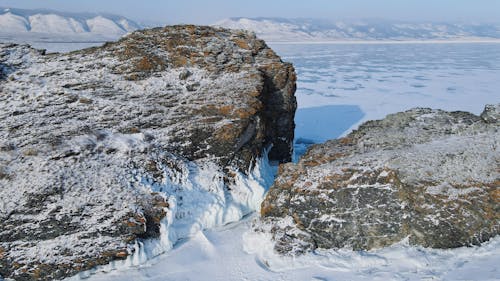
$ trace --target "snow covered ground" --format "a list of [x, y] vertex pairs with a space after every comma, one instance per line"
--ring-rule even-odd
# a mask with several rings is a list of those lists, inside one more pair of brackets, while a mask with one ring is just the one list
[[347, 250], [320, 252], [293, 259], [284, 259], [277, 256], [271, 251], [272, 245], [268, 244], [268, 237], [247, 232], [254, 217], [250, 217], [241, 222], [210, 230], [200, 231], [189, 239], [179, 242], [173, 250], [150, 261], [142, 266], [92, 275], [88, 280], [98, 281], [145, 280], [149, 281], [206, 280], [218, 281], [233, 280], [271, 280], [275, 281], [336, 280], [498, 280], [500, 273], [498, 266], [500, 251], [500, 238], [496, 238], [480, 247], [445, 250], [433, 250], [408, 246], [403, 243], [386, 249], [369, 252], [355, 252]]
[[[429, 107], [450, 110], [464, 110], [479, 114], [487, 103], [500, 103], [500, 44], [332, 44], [296, 45], [274, 44], [272, 46], [284, 60], [293, 62], [298, 73], [296, 148], [300, 155], [309, 144], [340, 136], [355, 128], [363, 121], [382, 118], [387, 114], [415, 107]], [[318, 252], [294, 259], [277, 257], [271, 250], [268, 236], [250, 232], [252, 221], [257, 215], [253, 214], [243, 221], [205, 230], [203, 226], [188, 231], [179, 226], [180, 236], [191, 236], [180, 241], [169, 251], [138, 266], [121, 266], [109, 272], [110, 266], [76, 276], [72, 280], [170, 280], [500, 280], [500, 237], [495, 238], [481, 247], [464, 248], [449, 250], [434, 250], [408, 246], [403, 243], [382, 250], [366, 252], [354, 252], [347, 250]], [[52, 43], [38, 46], [50, 49], [68, 50], [78, 46], [69, 44]], [[257, 192], [252, 205], [256, 209], [263, 193]], [[204, 221], [210, 222], [215, 218], [205, 217]], [[206, 223], [213, 227], [216, 223]]]

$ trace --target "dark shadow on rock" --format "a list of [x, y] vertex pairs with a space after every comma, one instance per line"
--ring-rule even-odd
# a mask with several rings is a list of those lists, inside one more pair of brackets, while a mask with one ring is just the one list
[[308, 108], [301, 108], [297, 109], [295, 117], [296, 129], [295, 129], [294, 152], [294, 160], [298, 160], [299, 157], [304, 154], [308, 147], [315, 143], [321, 143], [331, 139], [334, 139], [339, 137], [352, 126], [360, 121], [365, 115], [357, 105], [329, 105], [328, 106], [324, 106]]
[[7, 76], [5, 67], [1, 62], [0, 65], [0, 81], [1, 81], [5, 80]]

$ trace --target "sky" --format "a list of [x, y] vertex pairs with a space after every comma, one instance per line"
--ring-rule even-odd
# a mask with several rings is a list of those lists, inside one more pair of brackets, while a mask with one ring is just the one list
[[41, 8], [72, 12], [103, 12], [121, 15], [140, 22], [146, 22], [168, 24], [188, 23], [201, 24], [211, 24], [219, 20], [230, 17], [267, 17], [341, 19], [378, 19], [420, 21], [429, 21], [500, 22], [500, 0], [300, 0], [156, 0], [0, 0], [0, 7], [21, 8], [31, 9], [36, 8]]

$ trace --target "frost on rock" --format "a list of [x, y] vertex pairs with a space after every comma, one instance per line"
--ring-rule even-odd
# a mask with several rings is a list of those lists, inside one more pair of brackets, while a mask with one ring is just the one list
[[233, 221], [258, 208], [269, 176], [265, 174], [267, 154], [271, 161], [290, 161], [293, 136], [295, 101], [295, 75], [292, 65], [282, 62], [278, 56], [253, 34], [216, 28], [191, 26], [174, 26], [134, 32], [116, 42], [107, 43], [103, 46], [64, 54], [48, 54], [25, 45], [0, 44], [0, 275], [18, 280], [49, 280], [62, 278], [103, 264], [114, 263], [136, 264], [146, 257], [158, 254], [172, 246], [177, 239], [185, 237], [197, 230]]
[[496, 106], [487, 106], [481, 117], [465, 112], [449, 112], [421, 108], [390, 115], [382, 120], [366, 122], [357, 130], [343, 138], [312, 146], [297, 164], [288, 163], [280, 166], [277, 179], [266, 196], [261, 208], [262, 222], [256, 229], [272, 234], [277, 252], [284, 254], [295, 254], [318, 248], [337, 248], [372, 249], [388, 246], [407, 238], [410, 244], [436, 248], [449, 248], [479, 244], [498, 234], [500, 219], [500, 178], [499, 169], [500, 155], [498, 150], [500, 138]]

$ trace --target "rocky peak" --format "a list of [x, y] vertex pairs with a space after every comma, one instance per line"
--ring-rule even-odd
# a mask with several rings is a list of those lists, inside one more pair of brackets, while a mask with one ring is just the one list
[[[240, 168], [245, 169], [249, 167], [249, 161], [262, 151], [262, 146], [273, 145], [268, 157], [279, 162], [288, 162], [291, 158], [294, 125], [293, 121], [296, 105], [294, 94], [296, 77], [292, 65], [282, 61], [263, 41], [256, 38], [254, 34], [241, 31], [230, 31], [226, 29], [189, 25], [153, 29], [135, 32], [117, 42], [105, 44], [96, 57], [111, 55], [118, 59], [118, 64], [111, 67], [110, 72], [122, 74], [126, 80], [142, 80], [169, 69], [187, 69], [179, 73], [179, 77], [185, 89], [194, 96], [201, 92], [208, 92], [215, 89], [208, 83], [203, 83], [204, 78], [210, 79], [217, 76], [227, 77], [226, 83], [231, 85], [222, 85], [220, 91], [227, 91], [227, 97], [224, 101], [204, 102], [195, 114], [203, 115], [207, 119], [212, 119], [218, 115], [229, 116], [237, 121], [231, 123], [238, 123], [242, 120], [247, 120], [236, 126], [227, 126], [222, 129], [222, 135], [226, 137], [234, 133], [239, 136], [259, 135], [257, 142], [262, 142], [257, 150], [247, 151], [249, 139], [229, 140], [230, 144], [210, 148], [210, 150], [184, 151], [184, 155], [190, 159], [196, 159], [208, 153], [220, 158], [227, 162], [231, 162], [233, 157], [226, 147], [231, 145], [243, 150], [242, 156], [247, 159], [238, 159]], [[229, 94], [238, 85], [242, 87], [250, 87], [250, 94], [245, 96], [246, 107], [234, 106], [240, 98]], [[205, 142], [210, 135], [198, 128], [196, 133], [191, 135], [191, 140], [197, 142]], [[74, 54], [92, 55], [95, 49], [91, 48]], [[200, 70], [203, 74], [196, 76], [188, 70], [193, 67]], [[253, 81], [254, 85], [247, 85], [248, 81]], [[263, 134], [255, 134], [259, 130], [263, 130]], [[200, 148], [203, 144], [196, 144], [195, 147]], [[250, 117], [257, 113], [258, 118]], [[177, 149], [185, 145], [180, 144]]]

